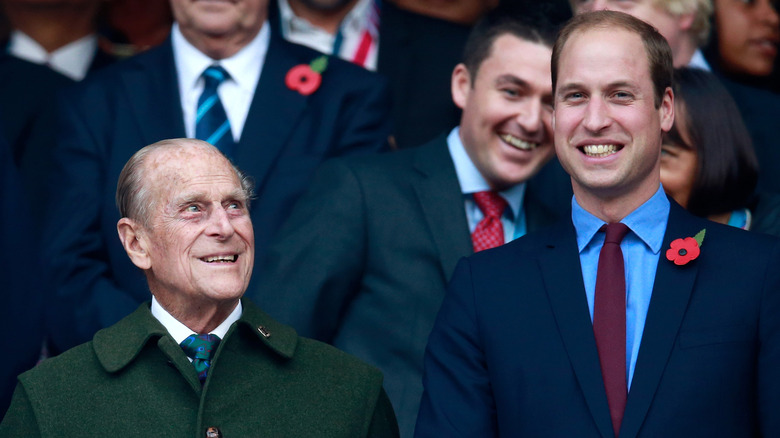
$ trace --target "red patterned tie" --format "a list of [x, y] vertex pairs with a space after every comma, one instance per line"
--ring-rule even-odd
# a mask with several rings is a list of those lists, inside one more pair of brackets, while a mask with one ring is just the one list
[[494, 191], [485, 191], [473, 193], [474, 201], [483, 213], [484, 217], [477, 225], [471, 236], [474, 250], [476, 252], [500, 246], [504, 243], [504, 230], [500, 219], [508, 204], [504, 198]]
[[599, 256], [594, 303], [593, 328], [614, 431], [616, 436], [619, 431], [627, 399], [626, 352], [626, 291], [624, 261], [620, 243], [630, 229], [622, 223], [612, 223], [601, 227], [606, 231], [605, 241]]

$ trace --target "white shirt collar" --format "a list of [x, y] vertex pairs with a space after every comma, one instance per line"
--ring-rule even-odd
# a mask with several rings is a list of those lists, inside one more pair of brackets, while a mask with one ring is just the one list
[[9, 53], [19, 58], [38, 64], [47, 64], [53, 69], [75, 80], [82, 80], [86, 75], [97, 51], [98, 40], [95, 34], [88, 35], [70, 43], [50, 53], [45, 50], [38, 42], [19, 30], [14, 30], [11, 34], [8, 49]]
[[[170, 313], [161, 306], [154, 296], [152, 296], [151, 311], [152, 315], [163, 325], [178, 345], [194, 332], [192, 330], [173, 317]], [[232, 324], [240, 318], [242, 314], [242, 303], [239, 301], [235, 308], [221, 324], [209, 333], [219, 336], [223, 340]]]
[[[459, 127], [455, 127], [450, 133], [447, 138], [448, 148], [454, 164], [462, 194], [469, 195], [478, 192], [492, 190], [488, 183], [471, 160], [462, 143], [459, 133]], [[512, 211], [513, 217], [517, 218], [521, 210], [521, 205], [523, 201], [526, 184], [520, 183], [498, 193], [507, 201]]]

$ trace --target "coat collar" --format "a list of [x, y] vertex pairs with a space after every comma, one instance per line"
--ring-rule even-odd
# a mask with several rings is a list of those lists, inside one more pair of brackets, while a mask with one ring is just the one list
[[[106, 371], [110, 373], [118, 372], [132, 362], [146, 346], [149, 342], [156, 342], [157, 346], [172, 360], [181, 361], [186, 359], [183, 352], [161, 324], [151, 315], [149, 302], [143, 304], [134, 312], [114, 325], [98, 332], [93, 339], [93, 347], [98, 360]], [[271, 351], [285, 359], [292, 359], [298, 340], [297, 333], [292, 328], [277, 322], [248, 300], [242, 300], [243, 312], [242, 316], [230, 329], [224, 339], [228, 343], [234, 332], [242, 327], [254, 334], [259, 344], [267, 347]]]

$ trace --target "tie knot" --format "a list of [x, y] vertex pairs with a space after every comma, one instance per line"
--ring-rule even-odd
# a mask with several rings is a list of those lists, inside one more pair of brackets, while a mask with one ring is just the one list
[[606, 232], [605, 243], [615, 243], [619, 245], [630, 229], [625, 224], [617, 222], [619, 223], [610, 223], [602, 226], [601, 229]]
[[508, 205], [506, 200], [494, 191], [473, 192], [474, 201], [486, 217], [500, 218], [507, 206]]
[[193, 359], [210, 360], [214, 355], [221, 339], [217, 336], [212, 334], [192, 334], [179, 344], [187, 356]]
[[204, 78], [206, 88], [215, 88], [223, 82], [224, 80], [229, 78], [230, 76], [221, 66], [217, 65], [212, 65], [205, 69], [201, 76]]

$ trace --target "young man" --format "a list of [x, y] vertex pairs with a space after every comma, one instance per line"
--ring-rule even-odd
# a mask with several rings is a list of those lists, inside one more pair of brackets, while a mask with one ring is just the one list
[[[552, 97], [549, 60], [557, 28], [542, 20], [524, 20], [495, 13], [476, 26], [466, 46], [463, 62], [455, 67], [451, 79], [452, 98], [463, 111], [459, 127], [421, 147], [380, 156], [327, 162], [319, 172], [308, 194], [300, 201], [270, 253], [257, 291], [249, 294], [274, 316], [294, 326], [300, 333], [332, 344], [379, 367], [385, 374], [385, 386], [397, 413], [403, 437], [411, 437], [422, 392], [422, 363], [425, 344], [446, 288], [446, 283], [458, 259], [484, 247], [486, 242], [500, 244], [551, 222], [555, 217], [541, 204], [551, 187], [534, 187], [528, 182], [553, 156], [550, 116]], [[500, 204], [493, 216], [486, 214], [474, 199], [490, 197]]]
[[661, 134], [673, 124], [672, 55], [666, 40], [648, 24], [621, 12], [603, 11], [578, 15], [563, 29], [553, 50], [552, 73], [555, 102], [553, 123], [557, 156], [571, 177], [574, 194], [571, 219], [497, 249], [472, 256], [457, 267], [428, 343], [425, 362], [424, 394], [416, 430], [416, 437], [462, 436], [627, 437], [650, 436], [678, 437], [703, 436], [745, 437], [774, 436], [780, 433], [780, 422], [774, 414], [780, 407], [780, 317], [780, 241], [695, 218], [666, 198], [660, 185]]

